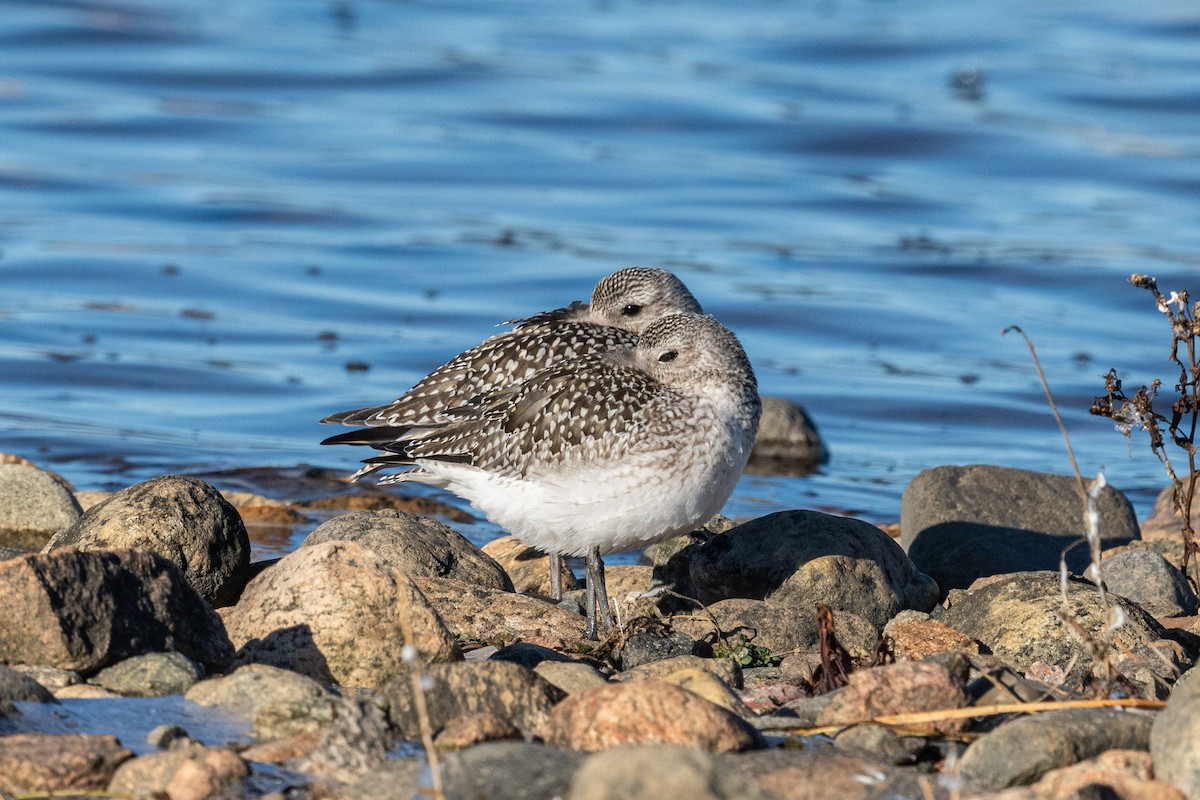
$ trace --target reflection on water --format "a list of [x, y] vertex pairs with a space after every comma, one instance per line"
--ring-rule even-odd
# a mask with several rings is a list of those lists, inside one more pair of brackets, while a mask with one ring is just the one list
[[1123, 278], [1134, 270], [1158, 275], [1163, 289], [1197, 288], [1200, 120], [1198, 31], [1191, 3], [877, 2], [470, 4], [367, 2], [0, 3], [0, 448], [57, 468], [81, 488], [116, 488], [156, 474], [312, 464], [350, 471], [354, 455], [321, 447], [317, 419], [335, 409], [387, 401], [448, 357], [494, 332], [493, 324], [584, 297], [598, 276], [633, 263], [673, 268], [708, 310], [737, 331], [756, 365], [762, 390], [806, 405], [834, 454], [816, 476], [746, 476], [727, 511], [735, 517], [802, 505], [894, 519], [903, 487], [917, 471], [940, 464], [985, 462], [1064, 472], [1069, 466], [1023, 345], [999, 330], [1018, 323], [1033, 336], [1086, 470], [1106, 469], [1144, 511], [1164, 478], [1155, 460], [1085, 413], [1111, 365], [1137, 383], [1163, 374], [1169, 337], [1162, 320]]

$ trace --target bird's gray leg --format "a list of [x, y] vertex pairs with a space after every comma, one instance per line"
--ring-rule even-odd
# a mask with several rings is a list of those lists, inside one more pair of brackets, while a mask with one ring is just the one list
[[606, 590], [603, 564], [598, 547], [589, 550], [586, 556], [585, 569], [587, 584], [587, 638], [595, 640], [599, 639], [598, 620], [605, 633], [613, 627], [613, 620]]
[[552, 600], [557, 603], [561, 601], [563, 592], [562, 569], [562, 559], [560, 554], [556, 552], [549, 552], [550, 574], [550, 591]]

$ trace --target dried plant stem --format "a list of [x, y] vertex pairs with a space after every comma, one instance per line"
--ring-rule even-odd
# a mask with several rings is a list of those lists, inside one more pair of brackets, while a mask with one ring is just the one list
[[434, 800], [445, 800], [439, 758], [433, 742], [433, 732], [426, 702], [421, 665], [411, 623], [411, 600], [401, 608], [397, 616], [405, 643], [405, 647], [412, 656], [404, 658], [409, 674], [415, 709], [417, 714], [422, 744], [431, 772], [430, 797]]
[[1013, 703], [906, 713], [887, 715], [837, 724], [780, 730], [775, 732], [801, 736], [829, 734], [857, 724], [871, 723], [899, 727], [921, 725], [942, 721], [967, 719], [1017, 713], [1032, 713], [1079, 708], [1101, 708], [1105, 707], [1138, 708], [1158, 710], [1166, 707], [1167, 701], [1135, 698], [1100, 698], [1094, 699], [1035, 702], [1031, 703]]
[[1063, 437], [1070, 462], [1078, 482], [1078, 488], [1082, 499], [1086, 499], [1087, 489], [1076, 459], [1073, 449], [1063, 421], [1050, 389], [1044, 372], [1032, 341], [1028, 335], [1017, 325], [1011, 325], [1001, 331], [1001, 336], [1006, 335], [1010, 331], [1014, 331], [1020, 334], [1026, 343], [1048, 402]]

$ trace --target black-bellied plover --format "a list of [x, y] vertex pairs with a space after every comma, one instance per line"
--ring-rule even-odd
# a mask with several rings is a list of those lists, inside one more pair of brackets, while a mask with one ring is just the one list
[[596, 637], [598, 618], [607, 629], [613, 624], [604, 583], [602, 555], [643, 546], [694, 529], [717, 513], [728, 499], [750, 454], [762, 410], [753, 369], [734, 334], [710, 317], [697, 314], [669, 315], [644, 329], [635, 347], [563, 360], [523, 381], [465, 406], [446, 411], [428, 425], [411, 430], [370, 462], [382, 466], [412, 466], [416, 468], [383, 477], [380, 482], [415, 481], [442, 487], [463, 498], [524, 543], [545, 552], [586, 556], [588, 637]]
[[[356, 430], [328, 437], [321, 443], [365, 445], [384, 450], [412, 427], [433, 423], [442, 412], [522, 381], [560, 360], [635, 345], [637, 334], [658, 319], [673, 313], [700, 313], [702, 308], [685, 286], [671, 271], [631, 266], [606, 276], [597, 283], [588, 305], [577, 301], [568, 306], [511, 322], [517, 327], [496, 335], [462, 353], [429, 374], [399, 398], [385, 405], [348, 410], [325, 417], [320, 421], [360, 427]], [[551, 553], [551, 592], [555, 600], [561, 599], [561, 575], [558, 554]], [[356, 480], [379, 469], [380, 464], [367, 463], [351, 477]]]

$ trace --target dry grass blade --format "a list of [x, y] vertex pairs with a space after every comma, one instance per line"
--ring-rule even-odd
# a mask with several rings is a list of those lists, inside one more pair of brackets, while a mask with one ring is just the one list
[[[870, 723], [896, 727], [924, 725], [941, 721], [967, 719], [1017, 713], [1025, 714], [1056, 710], [1115, 707], [1159, 710], [1166, 707], [1166, 701], [1135, 698], [1122, 698], [1110, 699], [1093, 699], [1002, 704], [885, 715], [867, 719], [820, 726], [784, 729], [777, 732], [798, 736], [816, 735], [833, 733], [854, 725]], [[919, 735], [929, 735], [927, 729]]]

